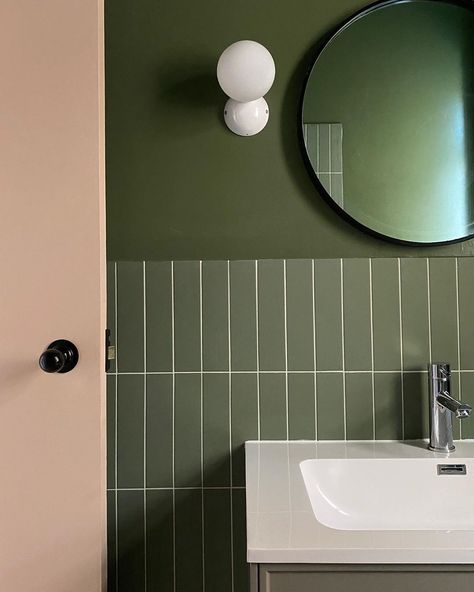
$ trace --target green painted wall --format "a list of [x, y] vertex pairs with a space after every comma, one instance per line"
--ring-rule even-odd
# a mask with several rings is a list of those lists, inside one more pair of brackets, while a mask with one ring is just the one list
[[[158, 0], [106, 1], [107, 199], [109, 259], [215, 259], [386, 256], [473, 255], [474, 241], [437, 248], [402, 247], [368, 237], [339, 218], [318, 196], [303, 165], [297, 134], [297, 113], [302, 86], [314, 43], [329, 29], [367, 3], [360, 0], [295, 0], [290, 3], [267, 0], [230, 2], [220, 0], [163, 2]], [[215, 67], [220, 52], [232, 42], [245, 38], [258, 40], [270, 49], [277, 65], [277, 78], [268, 98], [271, 114], [269, 125], [259, 136], [241, 139], [226, 130], [221, 116], [225, 98], [215, 80]]]

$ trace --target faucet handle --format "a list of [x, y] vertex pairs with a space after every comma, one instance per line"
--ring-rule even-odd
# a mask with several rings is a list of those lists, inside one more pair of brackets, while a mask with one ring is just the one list
[[438, 367], [439, 373], [441, 376], [442, 377], [446, 379], [450, 377], [451, 376], [450, 365], [448, 364], [439, 364]]

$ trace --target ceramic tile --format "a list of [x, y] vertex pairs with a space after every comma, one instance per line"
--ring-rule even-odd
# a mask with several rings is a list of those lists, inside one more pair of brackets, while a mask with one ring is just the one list
[[228, 335], [228, 275], [227, 262], [220, 261], [216, 262], [202, 262], [202, 278], [203, 300], [202, 306], [203, 338], [203, 366], [205, 371], [229, 370]]
[[288, 370], [311, 370], [314, 366], [313, 337], [313, 325], [312, 321], [313, 309], [312, 262], [308, 260], [301, 260], [293, 261], [289, 260], [286, 264], [287, 308]]
[[147, 491], [146, 496], [146, 540], [147, 590], [165, 592], [173, 592], [174, 588], [173, 557], [173, 493], [169, 491]]
[[205, 490], [204, 495], [204, 528], [205, 588], [206, 592], [219, 592], [232, 589], [231, 523], [231, 502], [229, 490]]
[[147, 262], [145, 271], [146, 275], [146, 325], [147, 371], [172, 371], [172, 301], [171, 262]]
[[176, 562], [176, 592], [203, 592], [203, 561], [202, 538], [202, 492], [198, 490], [177, 490], [175, 496]]
[[245, 461], [244, 444], [246, 440], [258, 439], [258, 384], [256, 374], [234, 374], [231, 381], [232, 417], [232, 479], [233, 485], [240, 486], [245, 486]]
[[117, 386], [117, 484], [119, 488], [143, 487], [144, 479], [143, 471], [144, 459], [143, 455], [144, 413], [144, 375], [119, 375]]
[[144, 368], [144, 308], [143, 285], [143, 264], [139, 262], [118, 262], [117, 267], [117, 320], [118, 324], [117, 333], [117, 352], [118, 368], [120, 372], [142, 372]]
[[374, 343], [374, 370], [401, 370], [400, 308], [399, 287], [399, 268], [397, 259], [374, 259], [371, 262], [372, 268], [373, 329]]
[[326, 373], [317, 375], [317, 423], [318, 439], [323, 440], [344, 439], [345, 435], [344, 428], [344, 402], [343, 377], [341, 373]]
[[261, 427], [260, 434], [261, 439], [285, 439], [288, 437], [287, 430], [287, 419], [285, 373], [278, 374], [260, 374], [260, 423]]
[[147, 422], [146, 449], [147, 487], [171, 487], [173, 482], [172, 474], [173, 470], [173, 380], [171, 375], [147, 375], [147, 409], [146, 418]]
[[145, 592], [145, 547], [144, 518], [144, 496], [142, 491], [118, 491], [117, 496], [118, 544], [118, 592]]
[[289, 419], [289, 439], [315, 439], [315, 392], [314, 375], [310, 374], [289, 374], [288, 376], [288, 387], [289, 407], [288, 411]]
[[256, 370], [257, 353], [256, 342], [257, 338], [256, 315], [256, 266], [254, 261], [236, 261], [230, 262], [231, 328], [231, 353], [232, 369], [243, 371]]
[[370, 373], [358, 373], [346, 375], [346, 400], [347, 432], [346, 437], [350, 440], [369, 440], [374, 438], [373, 409], [372, 376]]
[[316, 340], [317, 360], [316, 365], [318, 370], [342, 370], [342, 326], [341, 303], [341, 265], [340, 260], [315, 260], [315, 299], [316, 321]]
[[176, 375], [175, 396], [175, 422], [174, 427], [175, 439], [174, 444], [175, 460], [175, 483], [177, 487], [201, 486], [201, 387], [199, 374]]
[[344, 299], [344, 344], [345, 370], [367, 370], [372, 368], [371, 353], [371, 339], [370, 298], [370, 261], [366, 259], [345, 259], [343, 263]]
[[259, 357], [261, 370], [285, 370], [285, 322], [284, 299], [284, 261], [263, 260], [258, 262], [259, 333]]
[[203, 473], [205, 486], [228, 486], [230, 482], [230, 457], [229, 422], [229, 380], [227, 374], [205, 374], [203, 384]]
[[201, 367], [201, 344], [200, 315], [200, 262], [180, 262], [174, 262], [174, 305], [175, 317], [174, 321], [175, 331], [175, 371], [199, 371]]

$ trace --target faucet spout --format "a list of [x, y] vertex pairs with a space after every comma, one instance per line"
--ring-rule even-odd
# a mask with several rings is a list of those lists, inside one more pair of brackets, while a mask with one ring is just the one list
[[436, 398], [437, 403], [443, 407], [454, 413], [455, 417], [459, 419], [463, 419], [469, 417], [472, 412], [472, 407], [455, 399], [447, 392], [443, 390]]
[[428, 368], [429, 372], [430, 416], [430, 440], [429, 449], [434, 451], [447, 453], [455, 450], [453, 439], [453, 427], [452, 422], [453, 418], [462, 419], [469, 417], [472, 412], [472, 407], [465, 403], [459, 401], [451, 396], [450, 379], [450, 366], [446, 363], [431, 363]]

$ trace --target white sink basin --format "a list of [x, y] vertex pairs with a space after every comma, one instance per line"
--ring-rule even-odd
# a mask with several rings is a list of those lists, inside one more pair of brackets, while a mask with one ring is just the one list
[[[364, 442], [265, 441], [246, 443], [246, 482], [247, 558], [250, 563], [269, 563], [456, 564], [474, 564], [474, 441], [457, 442], [455, 453], [444, 455], [427, 451], [427, 442]], [[466, 474], [438, 474], [438, 465], [466, 465]]]
[[474, 530], [474, 458], [429, 458], [376, 458], [312, 459], [301, 462], [300, 466], [315, 518], [327, 527], [342, 530]]

